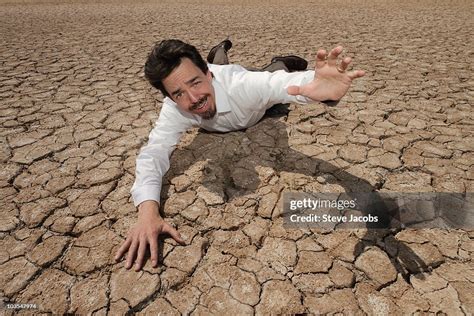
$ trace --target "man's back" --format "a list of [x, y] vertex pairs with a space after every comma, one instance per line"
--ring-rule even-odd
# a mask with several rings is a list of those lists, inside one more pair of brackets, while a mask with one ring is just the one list
[[[211, 119], [207, 120], [195, 115], [179, 110], [174, 102], [169, 98], [165, 98], [161, 112], [173, 112], [176, 119], [180, 115], [188, 119], [191, 124], [210, 131], [227, 132], [250, 127], [257, 123], [263, 116], [266, 110], [275, 104], [295, 102], [304, 104], [308, 102], [306, 98], [299, 96], [291, 96], [287, 94], [286, 89], [289, 85], [300, 85], [310, 81], [314, 78], [314, 71], [289, 73], [284, 71], [269, 72], [249, 71], [239, 65], [219, 65], [209, 64], [208, 66], [213, 76], [212, 83], [215, 91], [217, 114]], [[166, 115], [166, 119], [173, 119], [173, 115]]]

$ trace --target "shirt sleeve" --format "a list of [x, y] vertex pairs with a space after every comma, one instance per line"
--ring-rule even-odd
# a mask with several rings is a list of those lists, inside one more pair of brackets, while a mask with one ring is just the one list
[[289, 95], [287, 92], [287, 88], [292, 85], [301, 86], [313, 80], [315, 75], [315, 71], [294, 72], [290, 73], [283, 70], [281, 70], [274, 72], [263, 72], [245, 71], [238, 74], [238, 78], [235, 82], [241, 86], [237, 89], [242, 92], [248, 100], [256, 100], [248, 103], [255, 104], [254, 102], [256, 101], [267, 109], [278, 103], [292, 103], [307, 104], [315, 101], [300, 95], [296, 96]]
[[169, 159], [184, 132], [193, 126], [197, 124], [197, 121], [191, 117], [186, 117], [173, 105], [164, 102], [158, 119], [152, 131], [151, 131], [147, 145], [142, 148], [136, 160], [136, 174], [135, 181], [131, 190], [132, 197], [134, 201], [134, 205], [137, 206], [144, 201], [149, 200], [160, 201], [160, 196], [162, 184], [162, 178], [168, 170], [170, 166]]

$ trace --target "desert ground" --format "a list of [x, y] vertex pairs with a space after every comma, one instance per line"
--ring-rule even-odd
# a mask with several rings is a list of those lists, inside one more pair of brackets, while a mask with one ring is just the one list
[[[290, 229], [283, 224], [281, 208], [283, 192], [341, 192], [360, 189], [393, 192], [474, 192], [473, 153], [473, 3], [469, 1], [295, 1], [175, 1], [152, 2], [112, 1], [99, 4], [85, 1], [0, 1], [0, 293], [3, 303], [1, 314], [72, 314], [117, 315], [126, 313], [175, 315], [318, 314], [334, 313], [382, 315], [442, 312], [449, 315], [466, 315], [474, 312], [474, 227], [459, 229], [440, 228], [393, 230], [343, 229], [332, 230]], [[353, 57], [353, 68], [367, 70], [336, 107], [321, 103], [277, 109], [248, 130], [222, 134], [189, 130], [173, 155], [162, 192], [163, 214], [182, 233], [187, 245], [178, 245], [169, 238], [161, 240], [161, 266], [153, 268], [148, 260], [143, 272], [124, 269], [124, 262], [114, 263], [113, 256], [138, 216], [128, 193], [134, 180], [135, 159], [159, 114], [162, 96], [145, 81], [142, 66], [153, 43], [171, 37], [192, 43], [206, 56], [211, 47], [229, 35], [234, 44], [229, 60], [247, 67], [263, 67], [276, 55], [296, 54], [309, 60], [312, 69], [317, 49], [344, 45], [344, 55]]]

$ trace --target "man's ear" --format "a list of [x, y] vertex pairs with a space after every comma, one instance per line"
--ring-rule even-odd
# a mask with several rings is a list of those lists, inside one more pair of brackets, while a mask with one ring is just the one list
[[206, 75], [209, 81], [212, 81], [213, 76], [212, 72], [208, 69]]

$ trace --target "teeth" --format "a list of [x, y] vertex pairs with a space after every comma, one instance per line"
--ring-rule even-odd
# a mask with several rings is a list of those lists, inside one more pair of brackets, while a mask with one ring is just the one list
[[200, 106], [196, 108], [198, 110], [204, 107], [207, 103], [207, 98]]

